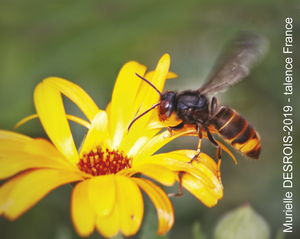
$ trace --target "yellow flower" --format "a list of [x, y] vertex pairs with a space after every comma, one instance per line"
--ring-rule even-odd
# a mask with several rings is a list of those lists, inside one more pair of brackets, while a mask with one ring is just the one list
[[[129, 62], [123, 66], [119, 74], [114, 88], [111, 102], [105, 111], [99, 109], [92, 99], [78, 86], [66, 80], [55, 77], [47, 78], [36, 87], [34, 94], [34, 101], [37, 114], [22, 120], [19, 125], [34, 117], [38, 117], [52, 143], [45, 139], [39, 138], [32, 138], [15, 132], [0, 130], [0, 180], [10, 178], [0, 187], [0, 214], [11, 220], [18, 218], [52, 190], [62, 185], [74, 182], [78, 182], [73, 189], [71, 201], [71, 213], [74, 226], [79, 236], [89, 236], [96, 228], [104, 237], [110, 237], [120, 232], [126, 236], [134, 235], [140, 227], [144, 211], [143, 199], [140, 189], [144, 190], [156, 207], [159, 221], [157, 234], [163, 234], [170, 230], [174, 222], [174, 214], [172, 205], [168, 197], [163, 190], [151, 181], [134, 175], [141, 174], [150, 178], [165, 186], [172, 186], [179, 178], [179, 171], [182, 175], [182, 185], [206, 205], [210, 207], [214, 206], [223, 195], [222, 185], [217, 175], [217, 166], [214, 160], [204, 153], [200, 154], [198, 162], [188, 163], [195, 154], [195, 150], [181, 150], [160, 154], [153, 155], [158, 149], [175, 138], [184, 135], [197, 135], [194, 128], [185, 128], [170, 134], [167, 130], [159, 133], [166, 126], [179, 124], [175, 118], [163, 123], [159, 122], [156, 110], [147, 114], [134, 123], [129, 133], [127, 129], [137, 112], [143, 112], [159, 100], [158, 96], [149, 85], [139, 79], [134, 73], [144, 76], [154, 84], [158, 89], [162, 90], [166, 79], [176, 77], [174, 73], [169, 72], [170, 58], [166, 53], [160, 60], [155, 71], [145, 74], [146, 67], [136, 62]], [[72, 120], [87, 127], [88, 131], [79, 150], [76, 149], [68, 120]], [[83, 111], [89, 122], [74, 116], [66, 114], [63, 103], [61, 93], [69, 98]]]

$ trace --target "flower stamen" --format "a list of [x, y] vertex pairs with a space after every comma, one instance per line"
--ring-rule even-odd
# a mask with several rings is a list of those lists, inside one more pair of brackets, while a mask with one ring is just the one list
[[117, 150], [113, 150], [111, 151], [108, 149], [103, 150], [101, 147], [97, 147], [93, 149], [88, 153], [83, 153], [82, 157], [77, 165], [80, 170], [86, 173], [90, 174], [94, 176], [113, 174], [115, 174], [120, 171], [124, 169], [131, 168], [132, 162], [132, 158], [128, 157], [122, 153]]

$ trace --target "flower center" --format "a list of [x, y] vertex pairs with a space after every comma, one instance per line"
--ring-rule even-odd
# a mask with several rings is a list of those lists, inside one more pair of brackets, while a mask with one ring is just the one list
[[124, 169], [131, 168], [132, 162], [132, 158], [125, 156], [117, 150], [110, 151], [109, 149], [102, 150], [101, 147], [96, 147], [89, 153], [83, 153], [82, 157], [77, 165], [80, 170], [86, 173], [90, 174], [94, 176], [113, 174], [115, 174], [120, 171]]

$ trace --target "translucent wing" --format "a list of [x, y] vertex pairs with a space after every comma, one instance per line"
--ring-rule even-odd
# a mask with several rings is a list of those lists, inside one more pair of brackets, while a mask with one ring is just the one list
[[255, 34], [251, 33], [242, 33], [227, 47], [221, 56], [213, 70], [207, 79], [204, 84], [197, 90], [204, 94], [211, 94], [226, 91], [229, 87], [238, 83], [244, 79], [248, 75], [250, 71], [253, 67], [262, 57], [266, 51], [268, 44], [266, 39], [260, 35]]

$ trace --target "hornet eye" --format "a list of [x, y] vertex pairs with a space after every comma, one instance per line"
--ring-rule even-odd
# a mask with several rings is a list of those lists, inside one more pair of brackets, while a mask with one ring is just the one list
[[170, 106], [170, 101], [168, 100], [166, 100], [162, 102], [160, 106], [160, 114], [166, 114]]
[[170, 118], [171, 112], [172, 114], [171, 104], [169, 100], [165, 100], [163, 101], [162, 101], [160, 105], [158, 107], [158, 113], [160, 121], [165, 121], [169, 116]]

